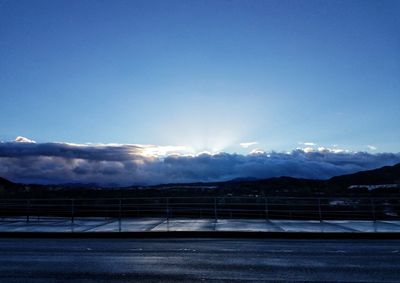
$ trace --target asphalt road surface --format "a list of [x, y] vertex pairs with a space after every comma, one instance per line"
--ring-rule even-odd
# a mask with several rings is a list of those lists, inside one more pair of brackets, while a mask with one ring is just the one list
[[289, 240], [267, 239], [51, 239], [1, 238], [0, 243], [0, 282], [173, 282], [267, 282], [294, 281], [335, 282], [339, 281], [352, 282], [400, 282], [400, 240]]

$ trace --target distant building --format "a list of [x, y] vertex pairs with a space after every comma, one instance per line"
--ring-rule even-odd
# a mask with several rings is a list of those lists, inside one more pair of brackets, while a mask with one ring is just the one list
[[352, 185], [347, 188], [350, 189], [365, 189], [365, 188], [369, 190], [369, 191], [377, 189], [382, 189], [393, 188], [397, 189], [398, 187], [400, 190], [400, 184], [381, 184], [379, 185]]

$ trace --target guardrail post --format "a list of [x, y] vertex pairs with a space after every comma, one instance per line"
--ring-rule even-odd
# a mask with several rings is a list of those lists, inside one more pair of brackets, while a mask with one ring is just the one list
[[319, 197], [318, 199], [318, 205], [319, 219], [321, 228], [321, 232], [323, 232], [322, 215], [321, 203], [321, 199]]
[[166, 213], [167, 223], [169, 226], [169, 213], [170, 215], [169, 206], [169, 199], [167, 196], [166, 201]]
[[27, 213], [26, 217], [26, 221], [29, 222], [30, 220], [30, 211], [31, 203], [29, 199], [28, 199], [26, 203], [26, 215]]
[[120, 233], [122, 229], [121, 225], [121, 221], [122, 207], [122, 199], [119, 199], [119, 210], [118, 217], [119, 215], [118, 219], [119, 227], [119, 231]]
[[215, 196], [214, 201], [214, 214], [215, 222], [219, 221], [218, 220], [217, 209], [217, 199]]
[[322, 224], [323, 217], [322, 219], [322, 216], [321, 201], [321, 200], [322, 199], [318, 198], [318, 205], [319, 219]]
[[74, 209], [75, 211], [74, 203], [74, 199], [71, 199], [71, 224], [74, 224]]
[[372, 199], [370, 199], [371, 208], [372, 212], [373, 222], [374, 228], [374, 232], [377, 232], [376, 221], [376, 216], [375, 207], [374, 200]]

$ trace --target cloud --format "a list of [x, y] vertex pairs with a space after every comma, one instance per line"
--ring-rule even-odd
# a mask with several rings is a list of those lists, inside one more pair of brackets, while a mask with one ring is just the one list
[[378, 148], [372, 145], [368, 145], [367, 148], [372, 151], [378, 150], [376, 149]]
[[242, 142], [244, 143], [240, 143], [239, 145], [244, 148], [247, 148], [254, 145], [258, 144], [258, 142]]
[[306, 146], [308, 147], [301, 148], [297, 148], [297, 150], [299, 150], [303, 151], [307, 153], [317, 152], [326, 153], [328, 152], [333, 153], [345, 153], [343, 152], [351, 153], [351, 151], [346, 149], [339, 148], [336, 146], [332, 147], [334, 148], [322, 147], [322, 146], [315, 148], [317, 147]]
[[250, 155], [259, 154], [263, 154], [266, 152], [260, 149], [256, 148], [257, 149], [253, 149], [250, 153]]
[[400, 162], [400, 153], [383, 153], [353, 152], [327, 148], [297, 149], [290, 152], [265, 152], [258, 149], [247, 155], [225, 153], [209, 154], [211, 153], [193, 154], [190, 149], [185, 147], [147, 145], [115, 144], [87, 144], [55, 143], [0, 142], [0, 176], [4, 177], [16, 182], [53, 184], [66, 183], [96, 183], [106, 186], [116, 185], [123, 186], [134, 184], [149, 184], [209, 181], [222, 181], [242, 177], [267, 178], [281, 176], [288, 176], [306, 178], [325, 179], [333, 176], [395, 164]]
[[306, 146], [316, 146], [317, 144], [313, 142], [299, 142], [299, 144]]
[[36, 143], [35, 141], [21, 136], [19, 136], [15, 139], [15, 142], [32, 143]]

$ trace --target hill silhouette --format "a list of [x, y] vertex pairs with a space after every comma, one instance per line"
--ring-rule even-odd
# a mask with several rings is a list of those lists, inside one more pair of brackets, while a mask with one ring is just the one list
[[267, 195], [302, 196], [343, 194], [347, 194], [347, 187], [354, 185], [363, 185], [400, 184], [400, 163], [393, 166], [387, 166], [372, 170], [365, 171], [339, 176], [326, 180], [303, 179], [288, 177], [281, 177], [264, 179], [244, 178], [238, 178], [233, 180], [222, 182], [166, 184], [162, 184], [154, 186], [134, 186], [122, 188], [102, 188], [92, 184], [37, 185], [27, 185], [14, 183], [4, 178], [0, 178], [0, 194], [5, 195], [18, 195], [28, 193], [32, 197], [52, 196], [63, 197], [113, 197], [117, 195], [123, 195], [127, 197], [145, 196], [148, 197], [171, 196], [195, 196], [199, 195], [208, 196], [248, 196]]
[[365, 171], [358, 172], [353, 174], [350, 174], [334, 177], [328, 180], [329, 183], [337, 185], [344, 185], [348, 186], [353, 185], [368, 185], [391, 184], [400, 184], [400, 163], [393, 166], [385, 166], [377, 169]]

